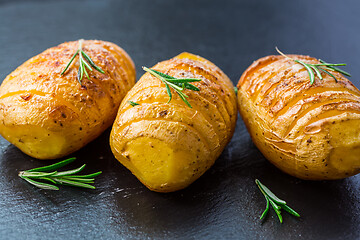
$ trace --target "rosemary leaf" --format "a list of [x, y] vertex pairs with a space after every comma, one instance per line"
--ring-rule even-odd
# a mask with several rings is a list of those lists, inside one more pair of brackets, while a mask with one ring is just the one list
[[84, 74], [90, 81], [90, 77], [87, 71], [87, 70], [92, 71], [92, 70], [91, 66], [101, 73], [105, 73], [101, 68], [97, 66], [89, 56], [82, 50], [82, 47], [83, 39], [79, 40], [79, 45], [78, 49], [74, 54], [69, 62], [65, 68], [61, 73], [61, 75], [63, 75], [69, 67], [73, 61], [76, 56], [79, 55], [79, 67], [77, 77], [78, 81], [82, 86], [82, 81]]
[[280, 199], [276, 196], [264, 185], [257, 179], [255, 181], [256, 183], [260, 189], [261, 190], [271, 199], [278, 204], [285, 205], [286, 203], [285, 201]]
[[85, 67], [85, 61], [81, 60], [81, 66], [83, 70], [83, 71], [88, 79], [90, 80], [90, 79]]
[[184, 84], [179, 84], [181, 85], [176, 84], [166, 81], [166, 85], [167, 84], [172, 87], [172, 88], [178, 92], [178, 91], [182, 92], [184, 90], [183, 85]]
[[186, 88], [187, 89], [195, 91], [200, 91], [200, 89], [195, 86], [191, 84], [186, 82], [187, 83], [183, 83], [173, 82], [169, 80], [169, 82], [170, 82], [184, 89]]
[[185, 83], [184, 87], [187, 89], [195, 91], [199, 91], [201, 90], [197, 87], [189, 83]]
[[81, 64], [80, 65], [78, 71], [78, 76], [77, 74], [78, 81], [80, 84], [81, 86], [82, 84], [82, 82], [81, 82], [83, 74]]
[[79, 50], [77, 50], [72, 57], [67, 65], [61, 73], [61, 75], [63, 75], [69, 67], [78, 53], [79, 53]]
[[331, 73], [323, 68], [322, 67], [318, 67], [318, 69], [324, 72], [329, 75], [337, 82], [338, 82], [337, 78]]
[[192, 108], [192, 107], [186, 98], [187, 96], [188, 98], [188, 96], [182, 93], [177, 92], [179, 93], [178, 94], [183, 101], [191, 108]]
[[323, 63], [319, 64], [312, 64], [315, 66], [346, 66], [346, 63], [333, 64], [331, 63], [326, 63], [320, 59], [318, 60]]
[[51, 176], [57, 173], [57, 171], [52, 172], [48, 173], [40, 172], [33, 172], [23, 171], [19, 173], [19, 176], [22, 177], [22, 176], [26, 177], [35, 178], [39, 178]]
[[294, 216], [299, 217], [300, 217], [300, 214], [299, 214], [294, 210], [293, 209], [286, 205], [282, 205], [281, 208], [283, 209]]
[[101, 174], [103, 172], [101, 171], [91, 174], [85, 175], [71, 175], [72, 178], [93, 178]]
[[346, 64], [340, 64], [342, 65], [336, 64], [331, 64], [327, 63], [324, 61], [320, 59], [319, 60], [320, 62], [324, 64], [326, 64], [326, 66], [332, 68], [333, 70], [338, 72], [346, 76], [351, 77], [351, 74], [347, 72], [336, 67], [334, 66], [346, 66]]
[[45, 183], [39, 182], [38, 182], [27, 177], [23, 177], [21, 178], [33, 185], [39, 188], [47, 190], [59, 190], [59, 188], [53, 185]]
[[263, 219], [267, 214], [269, 210], [269, 202], [272, 207], [276, 213], [279, 219], [280, 223], [282, 223], [283, 219], [281, 213], [281, 209], [283, 209], [287, 212], [293, 215], [293, 216], [300, 217], [300, 215], [294, 210], [288, 206], [287, 206], [285, 201], [282, 200], [277, 197], [265, 186], [257, 179], [255, 181], [260, 190], [264, 196], [266, 200], [266, 208], [262, 214], [260, 218], [261, 219]]
[[193, 78], [176, 78], [163, 73], [156, 70], [150, 69], [146, 67], [143, 67], [144, 71], [145, 71], [149, 73], [163, 82], [165, 85], [166, 90], [169, 97], [168, 104], [172, 99], [172, 95], [170, 87], [174, 89], [175, 91], [179, 96], [186, 104], [188, 107], [192, 108], [191, 104], [189, 102], [186, 98], [188, 98], [189, 97], [185, 94], [183, 92], [184, 89], [187, 89], [195, 91], [200, 91], [200, 89], [193, 85], [189, 83], [192, 82], [196, 82], [201, 81], [201, 79]]
[[313, 66], [310, 65], [310, 66], [315, 72], [317, 76], [321, 81], [323, 78], [320, 72], [317, 67]]
[[[19, 176], [31, 184], [37, 187], [48, 190], [58, 190], [60, 189], [52, 184], [59, 184], [68, 185], [76, 187], [80, 187], [84, 188], [95, 189], [95, 187], [89, 184], [94, 183], [95, 177], [102, 173], [101, 171], [95, 173], [84, 175], [74, 175], [84, 169], [86, 165], [84, 163], [81, 167], [71, 170], [59, 172], [57, 171], [49, 172], [45, 172], [49, 170], [55, 170], [70, 163], [76, 159], [74, 158], [70, 158], [51, 165], [19, 172]], [[51, 182], [51, 184], [40, 182], [41, 180], [44, 181]]]
[[61, 177], [61, 179], [69, 180], [74, 181], [85, 183], [94, 183], [94, 180], [96, 179], [92, 178], [73, 178], [70, 176], [68, 177], [64, 176], [66, 177]]
[[64, 166], [71, 163], [77, 159], [74, 157], [71, 158], [67, 159], [57, 163], [47, 166], [36, 168], [28, 170], [25, 171], [27, 172], [37, 172], [52, 171]]
[[137, 105], [141, 105], [137, 103], [132, 101], [128, 101], [129, 104], [133, 107]]
[[165, 82], [164, 81], [166, 89], [166, 90], [169, 96], [169, 99], [167, 103], [169, 103], [172, 99], [172, 95], [169, 85]]
[[271, 204], [279, 219], [280, 223], [284, 222], [283, 221], [282, 215], [281, 214], [280, 207], [276, 205], [277, 204], [273, 201], [271, 200], [273, 199], [269, 199], [270, 203]]
[[352, 77], [351, 76], [351, 75], [345, 71], [341, 70], [335, 66], [346, 66], [346, 64], [344, 63], [335, 64], [331, 63], [327, 63], [324, 61], [320, 59], [318, 60], [322, 63], [314, 64], [312, 64], [306, 63], [300, 60], [294, 59], [289, 57], [283, 53], [276, 47], [275, 47], [278, 53], [286, 58], [302, 65], [305, 67], [309, 75], [311, 85], [312, 83], [313, 85], [315, 78], [315, 72], [317, 77], [321, 80], [323, 79], [323, 78], [320, 71], [321, 71], [327, 74], [333, 78], [337, 82], [338, 82], [337, 78], [329, 71], [333, 71], [338, 72], [346, 76]]
[[70, 186], [80, 187], [84, 188], [95, 189], [95, 187], [91, 185], [88, 184], [75, 181], [68, 180], [61, 178], [54, 178], [52, 179], [61, 184], [62, 184]]
[[57, 177], [64, 176], [68, 175], [75, 174], [81, 171], [85, 168], [86, 164], [83, 164], [82, 166], [73, 170], [71, 170], [60, 172], [55, 173], [57, 174], [52, 175], [52, 177]]
[[161, 72], [153, 69], [148, 69], [147, 67], [143, 67], [144, 70], [148, 72], [150, 72], [147, 70], [149, 70], [164, 78], [171, 79], [176, 79], [176, 78]]
[[166, 81], [170, 82], [180, 87], [182, 87], [181, 83], [185, 83], [185, 84], [183, 88], [185, 88], [196, 91], [199, 91], [199, 88], [189, 83], [192, 82], [196, 82], [201, 81], [201, 79], [193, 78], [176, 78], [158, 71], [151, 69], [153, 71], [159, 75], [160, 76], [166, 79]]
[[265, 218], [269, 210], [269, 199], [266, 195], [265, 197], [266, 201], [266, 207], [260, 218], [261, 219]]
[[191, 78], [168, 78], [167, 81], [174, 83], [184, 83], [197, 82], [201, 81], [201, 79]]
[[48, 181], [54, 184], [56, 184], [56, 182], [52, 179], [48, 177], [41, 177], [37, 179], [42, 180]]
[[81, 52], [82, 56], [84, 56], [84, 58], [88, 61], [91, 66], [101, 73], [103, 73], [104, 75], [105, 72], [93, 62], [93, 61], [82, 49]]
[[93, 71], [93, 70], [89, 64], [85, 61], [82, 61], [84, 65], [89, 71]]
[[293, 60], [296, 62], [304, 66], [308, 73], [310, 78], [310, 83], [313, 84], [315, 79], [314, 73], [309, 65], [303, 62], [304, 61], [297, 60]]

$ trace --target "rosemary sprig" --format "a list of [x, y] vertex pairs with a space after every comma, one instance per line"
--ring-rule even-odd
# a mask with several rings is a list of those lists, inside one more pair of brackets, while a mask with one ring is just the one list
[[192, 82], [196, 82], [201, 81], [201, 79], [193, 78], [176, 78], [163, 73], [143, 66], [143, 70], [150, 73], [150, 74], [159, 79], [165, 84], [166, 90], [169, 96], [168, 104], [170, 102], [172, 98], [172, 94], [170, 88], [170, 87], [173, 88], [183, 101], [191, 108], [193, 107], [190, 104], [187, 100], [188, 96], [182, 92], [185, 89], [187, 89], [195, 91], [199, 91], [200, 89], [189, 83]]
[[264, 185], [257, 179], [256, 178], [255, 182], [264, 196], [266, 200], [266, 207], [260, 218], [260, 219], [264, 219], [268, 212], [271, 204], [279, 219], [279, 220], [282, 224], [283, 220], [281, 213], [281, 209], [282, 209], [294, 216], [299, 217], [301, 216], [294, 210], [288, 206], [287, 205], [285, 201], [280, 199], [276, 196]]
[[275, 47], [278, 53], [288, 59], [300, 64], [304, 66], [307, 71], [309, 75], [311, 85], [312, 83], [313, 85], [315, 78], [315, 74], [321, 81], [323, 78], [321, 72], [323, 72], [334, 78], [335, 81], [338, 82], [337, 78], [331, 73], [331, 71], [338, 72], [344, 75], [351, 77], [351, 75], [345, 71], [338, 68], [335, 66], [346, 66], [346, 64], [345, 63], [341, 63], [337, 64], [328, 63], [320, 59], [318, 60], [322, 63], [318, 64], [311, 64], [303, 62], [303, 61], [291, 58], [283, 53], [276, 47]]
[[[94, 183], [94, 178], [102, 173], [101, 171], [92, 174], [84, 175], [74, 175], [81, 171], [85, 168], [86, 164], [83, 164], [81, 167], [71, 170], [59, 172], [56, 170], [73, 162], [77, 158], [73, 157], [54, 164], [42, 167], [32, 169], [19, 172], [19, 177], [20, 177], [29, 183], [39, 188], [49, 190], [60, 190], [55, 184], [65, 185], [84, 188], [95, 189], [95, 187], [89, 184]], [[44, 181], [50, 182], [51, 184], [42, 182]]]
[[93, 61], [82, 49], [83, 38], [82, 40], [79, 40], [79, 45], [78, 49], [74, 54], [67, 65], [61, 73], [61, 75], [63, 75], [69, 67], [77, 55], [79, 55], [79, 68], [77, 76], [78, 82], [79, 80], [80, 85], [82, 85], [82, 81], [84, 74], [89, 79], [90, 79], [87, 69], [90, 71], [94, 71], [92, 69], [92, 67], [101, 73], [105, 73], [101, 68], [96, 65]]
[[141, 105], [140, 104], [132, 101], [128, 101], [129, 104], [133, 107], [137, 105]]

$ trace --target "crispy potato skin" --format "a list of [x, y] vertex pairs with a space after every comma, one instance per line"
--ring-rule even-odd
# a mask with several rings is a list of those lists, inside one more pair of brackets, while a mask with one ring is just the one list
[[100, 68], [105, 71], [105, 75], [94, 70], [89, 72], [90, 80], [85, 76], [82, 80], [83, 88], [76, 78], [79, 66], [78, 55], [74, 60], [67, 72], [62, 76], [60, 74], [78, 48], [78, 41], [64, 43], [49, 49], [27, 61], [6, 77], [0, 88], [0, 134], [6, 139], [28, 155], [40, 159], [51, 159], [63, 157], [79, 149], [94, 139], [113, 123], [118, 108], [127, 91], [135, 84], [135, 69], [132, 61], [125, 51], [113, 43], [94, 40], [83, 41], [83, 49]]
[[[299, 178], [313, 180], [340, 179], [360, 173], [360, 92], [350, 81], [337, 72], [332, 72], [338, 80], [338, 82], [328, 75], [322, 74], [323, 80], [316, 78], [315, 83], [311, 85], [307, 71], [303, 66], [281, 56], [268, 56], [255, 61], [242, 75], [238, 84], [238, 104], [240, 113], [255, 144], [267, 159], [284, 172]], [[319, 63], [317, 59], [307, 56], [291, 55], [292, 58], [301, 60], [308, 63]]]
[[[115, 157], [126, 167], [145, 185], [151, 190], [159, 192], [172, 192], [186, 187], [198, 178], [211, 167], [233, 135], [237, 116], [237, 107], [236, 98], [231, 81], [218, 67], [204, 58], [188, 53], [183, 53], [171, 59], [159, 63], [152, 68], [175, 77], [184, 77], [199, 78], [203, 81], [193, 83], [201, 91], [192, 91], [185, 88], [184, 93], [189, 96], [188, 100], [192, 107], [188, 107], [172, 89], [173, 99], [168, 103], [169, 97], [162, 81], [154, 77], [150, 73], [145, 73], [125, 97], [121, 105], [110, 136], [110, 144]], [[129, 104], [129, 100], [141, 104], [133, 107]]]

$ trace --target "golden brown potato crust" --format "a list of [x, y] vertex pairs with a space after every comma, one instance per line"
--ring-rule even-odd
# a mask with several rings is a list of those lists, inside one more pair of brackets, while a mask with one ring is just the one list
[[78, 41], [64, 43], [49, 49], [27, 61], [6, 77], [0, 88], [0, 132], [3, 137], [15, 145], [27, 154], [40, 159], [49, 159], [58, 158], [69, 154], [79, 149], [97, 137], [112, 124], [121, 101], [127, 92], [135, 83], [135, 71], [133, 62], [124, 50], [112, 43], [103, 41], [91, 40], [83, 42], [83, 49], [100, 68], [105, 71], [105, 75], [95, 70], [89, 72], [90, 80], [84, 76], [81, 87], [77, 79], [77, 74], [79, 66], [78, 55], [74, 60], [67, 72], [62, 76], [60, 74], [78, 48]]
[[[175, 191], [186, 187], [198, 178], [213, 164], [233, 135], [237, 116], [237, 107], [236, 98], [231, 81], [217, 66], [205, 59], [189, 53], [183, 53], [171, 59], [158, 63], [152, 68], [168, 75], [181, 78], [185, 77], [198, 78], [203, 81], [193, 83], [201, 91], [184, 90], [185, 94], [189, 96], [188, 100], [192, 107], [188, 107], [180, 97], [172, 90], [173, 99], [168, 103], [169, 97], [162, 81], [146, 72], [125, 97], [121, 105], [111, 133], [110, 143], [116, 158], [129, 169], [151, 190], [162, 192]], [[133, 107], [129, 104], [128, 100], [141, 104]]]
[[[255, 61], [242, 75], [238, 84], [238, 98], [239, 110], [255, 144], [269, 161], [288, 174], [304, 179], [311, 179], [315, 180], [344, 178], [360, 172], [360, 108], [360, 92], [350, 81], [337, 72], [332, 72], [338, 80], [338, 82], [328, 75], [323, 74], [323, 80], [316, 78], [315, 83], [311, 85], [308, 73], [303, 66], [281, 56], [268, 56]], [[307, 56], [291, 55], [292, 58], [301, 60], [307, 63], [319, 63], [317, 59]]]

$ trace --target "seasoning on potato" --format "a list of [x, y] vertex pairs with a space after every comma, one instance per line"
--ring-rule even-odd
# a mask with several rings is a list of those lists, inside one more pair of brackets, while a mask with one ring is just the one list
[[323, 61], [308, 56], [296, 55], [282, 56], [268, 56], [255, 61], [242, 75], [238, 84], [238, 104], [240, 113], [255, 144], [267, 159], [284, 172], [299, 178], [313, 180], [340, 179], [360, 173], [360, 91], [347, 79], [341, 73], [347, 74], [334, 66], [343, 64], [327, 64]]
[[6, 139], [28, 155], [40, 159], [51, 159], [63, 157], [79, 149], [94, 139], [113, 123], [119, 106], [126, 93], [135, 83], [135, 70], [133, 62], [126, 52], [115, 44], [109, 42], [93, 40], [68, 42], [49, 49], [27, 61], [6, 77], [0, 87], [0, 134]]
[[171, 59], [161, 62], [150, 69], [143, 68], [147, 71], [125, 97], [121, 105], [110, 136], [110, 144], [115, 157], [126, 167], [145, 185], [151, 190], [159, 192], [170, 192], [185, 188], [197, 179], [207, 170], [211, 167], [233, 135], [237, 116], [237, 109], [236, 98], [233, 85], [227, 76], [216, 66], [204, 58], [188, 53], [183, 53]]

